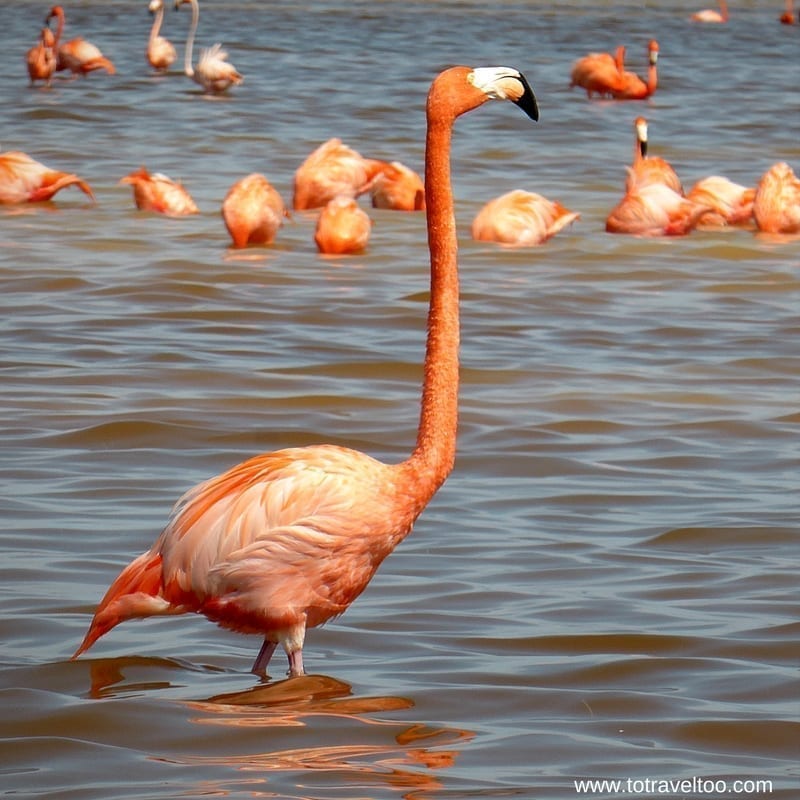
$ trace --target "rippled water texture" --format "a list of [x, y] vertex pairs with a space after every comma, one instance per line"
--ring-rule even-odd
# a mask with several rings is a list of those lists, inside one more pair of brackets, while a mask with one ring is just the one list
[[[203, 2], [198, 45], [222, 41], [246, 81], [223, 99], [205, 99], [179, 71], [153, 77], [143, 57], [150, 22], [146, 0], [67, 3], [67, 35], [84, 34], [116, 62], [118, 72], [29, 90], [24, 64], [48, 5], [24, 0], [3, 5], [0, 143], [89, 180], [98, 204], [70, 188], [45, 205], [0, 208], [2, 572], [0, 793], [20, 798], [144, 799], [212, 796], [299, 798], [571, 798], [577, 777], [639, 781], [592, 797], [651, 796], [644, 780], [769, 780], [773, 798], [799, 798], [797, 497], [800, 423], [800, 244], [743, 231], [695, 233], [684, 239], [642, 239], [604, 234], [603, 219], [620, 197], [636, 114], [650, 120], [651, 152], [669, 158], [686, 185], [715, 172], [751, 186], [775, 160], [800, 168], [798, 68], [800, 29], [777, 24], [782, 2], [734, 3], [727, 26], [693, 27], [687, 15], [707, 3]], [[101, 596], [119, 569], [154, 540], [176, 498], [192, 484], [262, 450], [319, 441], [346, 443], [388, 460], [403, 459], [414, 443], [427, 297], [427, 257], [423, 215], [375, 210], [372, 240], [364, 256], [320, 259], [313, 243], [314, 214], [295, 214], [273, 246], [231, 252], [218, 209], [234, 179], [263, 171], [289, 201], [293, 171], [319, 142], [336, 135], [368, 156], [399, 160], [421, 172], [425, 93], [438, 69], [453, 63], [510, 64], [526, 72], [540, 97], [541, 121], [535, 126], [514, 108], [497, 103], [459, 121], [453, 144], [463, 295], [461, 424], [456, 470], [408, 537], [345, 616], [307, 637], [308, 678], [284, 680], [285, 657], [276, 655], [272, 680], [262, 685], [248, 672], [259, 643], [191, 617], [125, 623], [76, 662], [69, 661]], [[581, 220], [537, 250], [508, 250], [469, 241], [469, 223], [483, 202], [514, 187], [537, 191], [581, 213]], [[643, 74], [649, 37], [660, 42], [660, 88], [646, 103], [590, 102], [567, 82], [574, 58], [625, 43], [631, 68]], [[183, 180], [202, 210], [192, 219], [170, 219], [136, 211], [122, 176], [142, 165]], [[169, 9], [163, 34], [180, 44], [190, 15]]]

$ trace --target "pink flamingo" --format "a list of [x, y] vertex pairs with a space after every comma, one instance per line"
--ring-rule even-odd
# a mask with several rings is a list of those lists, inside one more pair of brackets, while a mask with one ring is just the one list
[[170, 216], [181, 216], [199, 213], [199, 210], [189, 193], [182, 184], [161, 173], [150, 173], [144, 166], [133, 172], [120, 179], [120, 183], [133, 186], [134, 201], [138, 209], [164, 214]]
[[152, 0], [149, 4], [149, 12], [155, 15], [152, 27], [149, 35], [146, 53], [146, 57], [149, 63], [155, 70], [166, 71], [175, 61], [177, 57], [176, 49], [169, 40], [159, 34], [163, 22], [164, 12], [163, 0]]
[[8, 151], [0, 154], [0, 203], [7, 204], [30, 202], [39, 202], [49, 200], [60, 190], [68, 186], [75, 185], [93, 200], [95, 199], [89, 184], [74, 174], [54, 170], [35, 160], [25, 153], [18, 151]]
[[314, 239], [320, 253], [334, 255], [361, 253], [366, 248], [371, 231], [372, 221], [365, 211], [359, 207], [355, 199], [345, 196], [338, 196], [331, 199], [323, 208], [317, 220]]
[[633, 159], [628, 174], [628, 182], [632, 181], [639, 186], [643, 186], [649, 183], [662, 183], [681, 195], [684, 194], [681, 182], [673, 167], [667, 161], [660, 157], [648, 155], [648, 121], [640, 115], [634, 121], [635, 138]]
[[242, 248], [249, 244], [268, 244], [272, 242], [288, 213], [280, 195], [261, 173], [253, 173], [233, 183], [228, 191], [222, 205], [223, 220], [236, 248]]
[[49, 27], [44, 27], [41, 31], [39, 40], [36, 45], [29, 49], [26, 56], [27, 67], [31, 86], [34, 86], [37, 80], [43, 80], [47, 86], [51, 85], [52, 76], [56, 70], [57, 60], [55, 49], [55, 36]]
[[177, 504], [166, 527], [152, 547], [125, 568], [103, 597], [75, 658], [117, 624], [132, 617], [197, 612], [227, 628], [264, 637], [252, 671], [263, 675], [278, 642], [287, 653], [291, 675], [304, 674], [302, 651], [306, 631], [342, 613], [366, 587], [380, 564], [409, 533], [413, 524], [452, 469], [455, 456], [457, 413], [459, 310], [456, 226], [450, 172], [450, 142], [455, 119], [491, 99], [511, 99], [535, 120], [539, 115], [531, 87], [518, 71], [508, 68], [470, 68], [462, 66], [447, 69], [434, 79], [428, 97], [425, 165], [428, 236], [431, 270], [428, 333], [417, 445], [408, 459], [398, 464], [384, 464], [361, 452], [336, 445], [314, 445], [288, 449], [254, 457], [190, 490]]
[[57, 17], [57, 30], [55, 36], [55, 48], [57, 55], [57, 71], [68, 69], [75, 75], [84, 75], [99, 69], [103, 69], [109, 74], [116, 74], [114, 64], [94, 45], [81, 37], [77, 37], [62, 44], [60, 42], [65, 22], [65, 17], [63, 9], [60, 5], [54, 5], [47, 18], [47, 23], [53, 17]]
[[414, 171], [400, 162], [394, 161], [384, 165], [373, 181], [370, 190], [371, 201], [374, 208], [409, 211], [425, 210], [424, 194], [424, 185], [420, 176]]
[[702, 217], [700, 228], [717, 228], [729, 226], [744, 226], [751, 222], [753, 217], [753, 204], [756, 190], [736, 183], [723, 176], [714, 175], [702, 179], [695, 183], [686, 195], [690, 199], [713, 210]]
[[707, 9], [692, 14], [690, 18], [692, 21], [706, 23], [724, 23], [728, 21], [729, 15], [726, 0], [719, 0], [719, 11], [715, 10]]
[[756, 189], [753, 205], [753, 215], [759, 230], [768, 233], [793, 234], [800, 233], [800, 181], [787, 163], [779, 162], [770, 167], [761, 178]]
[[589, 98], [596, 93], [602, 96], [607, 95], [613, 96], [614, 92], [621, 88], [621, 77], [624, 70], [625, 46], [619, 45], [614, 55], [605, 52], [591, 53], [577, 60], [572, 66], [570, 87], [579, 86], [585, 89]]
[[649, 97], [656, 91], [658, 82], [657, 73], [657, 64], [659, 49], [657, 41], [653, 39], [648, 44], [648, 73], [646, 82], [634, 73], [623, 70], [618, 87], [612, 92], [612, 96], [616, 99], [628, 100], [637, 99], [645, 99]]

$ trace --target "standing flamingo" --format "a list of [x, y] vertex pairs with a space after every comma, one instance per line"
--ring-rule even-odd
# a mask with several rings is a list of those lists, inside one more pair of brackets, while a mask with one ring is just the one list
[[63, 9], [60, 5], [55, 5], [51, 9], [46, 21], [49, 25], [49, 21], [54, 15], [57, 19], [57, 30], [55, 36], [55, 47], [57, 55], [57, 71], [68, 69], [75, 75], [85, 75], [98, 69], [103, 69], [110, 74], [115, 74], [115, 68], [112, 62], [93, 44], [78, 36], [62, 44], [60, 42], [65, 22], [65, 15]]
[[55, 37], [50, 27], [44, 27], [41, 31], [39, 40], [36, 45], [29, 49], [26, 56], [27, 67], [31, 86], [34, 86], [37, 80], [44, 80], [46, 86], [50, 86], [53, 74], [56, 70], [57, 60], [55, 49]]
[[605, 228], [608, 233], [647, 236], [675, 236], [686, 235], [696, 228], [704, 214], [709, 212], [709, 208], [684, 197], [662, 183], [651, 183], [641, 186], [629, 181], [629, 187], [621, 201], [612, 209], [607, 218]]
[[634, 73], [627, 71], [622, 72], [619, 86], [611, 93], [614, 98], [623, 100], [640, 99], [645, 99], [649, 97], [656, 91], [658, 82], [657, 73], [657, 64], [659, 49], [657, 41], [653, 39], [648, 44], [648, 73], [646, 82]]
[[609, 95], [613, 96], [614, 91], [618, 91], [621, 87], [621, 77], [624, 71], [625, 45], [620, 45], [613, 55], [606, 53], [591, 53], [577, 60], [572, 66], [570, 87], [579, 86], [586, 90], [587, 97], [591, 98], [596, 93], [602, 96]]
[[170, 41], [159, 35], [164, 15], [164, 7], [163, 0], [151, 0], [149, 4], [149, 12], [155, 16], [149, 36], [146, 52], [146, 57], [150, 65], [158, 71], [165, 71], [175, 62], [177, 55], [175, 48]]
[[182, 184], [173, 180], [161, 173], [150, 173], [143, 165], [141, 168], [121, 178], [119, 182], [132, 185], [135, 203], [138, 209], [160, 213], [170, 216], [182, 216], [199, 213], [199, 210], [189, 193]]
[[513, 190], [490, 201], [484, 205], [473, 220], [471, 230], [473, 239], [481, 241], [491, 241], [514, 246], [534, 246], [543, 243], [580, 217], [579, 213], [570, 211], [557, 202], [551, 201], [536, 193], [520, 190]]
[[94, 195], [89, 185], [77, 175], [54, 170], [35, 160], [25, 153], [18, 151], [8, 151], [0, 154], [0, 203], [6, 204], [47, 201], [63, 188], [74, 185], [94, 200]]
[[787, 163], [779, 162], [770, 167], [761, 178], [758, 184], [753, 204], [753, 215], [760, 231], [768, 233], [795, 234], [800, 233], [800, 181]]
[[459, 371], [459, 300], [456, 227], [450, 172], [450, 143], [455, 119], [491, 99], [510, 99], [535, 120], [539, 115], [534, 95], [524, 76], [512, 68], [470, 68], [461, 66], [447, 69], [434, 79], [428, 96], [425, 164], [428, 238], [431, 271], [427, 342], [417, 444], [409, 458], [398, 464], [384, 464], [361, 452], [336, 445], [315, 445], [292, 448], [257, 456], [192, 489], [179, 500], [164, 531], [151, 548], [126, 567], [102, 599], [86, 635], [73, 657], [80, 655], [102, 635], [127, 618], [194, 611], [225, 627], [265, 638], [252, 670], [262, 676], [278, 642], [288, 655], [290, 675], [304, 674], [302, 651], [306, 631], [342, 613], [365, 588], [383, 560], [410, 533], [413, 524], [452, 469], [455, 456]]
[[331, 138], [316, 148], [297, 169], [294, 176], [293, 205], [294, 210], [305, 210], [322, 207], [330, 200], [339, 195], [353, 197], [369, 191], [380, 172], [388, 168], [386, 162], [365, 158], [358, 152], [344, 143], [338, 138]]
[[359, 207], [354, 198], [340, 195], [331, 199], [323, 208], [317, 220], [314, 239], [320, 253], [335, 255], [360, 253], [366, 248], [371, 231], [372, 221], [366, 212]]
[[685, 194], [680, 179], [672, 166], [663, 158], [648, 155], [648, 122], [644, 117], [640, 116], [634, 120], [635, 139], [634, 144], [634, 153], [631, 166], [628, 172], [628, 182], [632, 181], [641, 186], [651, 183], [662, 183], [681, 195]]
[[695, 22], [712, 23], [724, 23], [728, 21], [729, 15], [726, 0], [719, 0], [719, 11], [715, 10], [707, 9], [697, 12], [691, 15], [690, 19]]
[[233, 183], [227, 193], [222, 204], [223, 220], [236, 248], [242, 248], [249, 244], [267, 244], [273, 241], [287, 214], [286, 208], [280, 195], [261, 173], [253, 173]]
[[192, 18], [185, 46], [184, 67], [185, 74], [203, 87], [206, 93], [222, 93], [232, 86], [242, 83], [243, 77], [227, 60], [228, 55], [219, 43], [201, 51], [196, 70], [192, 66], [193, 48], [195, 35], [199, 21], [199, 5], [198, 0], [175, 0], [175, 8], [179, 9], [181, 5], [190, 4], [192, 9]]

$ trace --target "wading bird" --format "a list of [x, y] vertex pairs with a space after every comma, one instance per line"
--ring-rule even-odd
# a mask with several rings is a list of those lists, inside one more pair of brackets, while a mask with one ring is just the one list
[[513, 190], [490, 201], [482, 207], [474, 219], [471, 228], [472, 238], [481, 241], [491, 241], [513, 246], [534, 246], [543, 243], [577, 219], [580, 215], [565, 208], [559, 203], [532, 192], [521, 190]]
[[43, 80], [47, 86], [50, 86], [52, 77], [56, 70], [57, 60], [55, 49], [55, 37], [50, 27], [44, 27], [41, 31], [39, 40], [36, 45], [29, 49], [26, 56], [27, 67], [31, 86], [34, 86], [37, 80]]
[[211, 94], [220, 94], [232, 86], [242, 83], [244, 77], [227, 61], [228, 55], [218, 43], [207, 49], [202, 50], [195, 70], [192, 65], [194, 40], [199, 21], [199, 5], [198, 0], [175, 0], [175, 8], [179, 9], [181, 5], [191, 4], [192, 16], [185, 47], [184, 64], [184, 71], [186, 75], [203, 87], [205, 92]]
[[5, 204], [48, 201], [60, 190], [68, 186], [75, 185], [94, 201], [94, 195], [89, 185], [77, 175], [54, 170], [35, 160], [25, 153], [18, 151], [8, 151], [0, 154], [0, 202]]
[[634, 152], [631, 165], [628, 174], [628, 182], [632, 181], [640, 187], [651, 183], [662, 183], [681, 195], [685, 194], [680, 179], [671, 164], [661, 157], [648, 155], [648, 122], [644, 117], [640, 116], [634, 120]]
[[726, 177], [713, 175], [699, 180], [691, 187], [686, 196], [690, 199], [702, 205], [708, 206], [713, 211], [703, 216], [699, 228], [717, 228], [731, 226], [744, 226], [750, 224], [753, 218], [753, 205], [756, 188], [743, 186], [730, 180]]
[[800, 181], [787, 163], [779, 162], [770, 167], [760, 180], [757, 187], [753, 204], [753, 215], [759, 230], [768, 233], [793, 234], [800, 233]]
[[619, 86], [612, 92], [612, 96], [616, 99], [628, 100], [635, 99], [645, 99], [649, 97], [656, 91], [658, 82], [657, 71], [657, 63], [659, 51], [659, 46], [656, 40], [651, 40], [648, 44], [648, 73], [646, 82], [633, 72], [623, 71], [620, 80]]
[[232, 239], [234, 248], [242, 248], [249, 244], [269, 244], [273, 241], [287, 214], [283, 200], [277, 191], [261, 173], [253, 173], [233, 183], [227, 193], [221, 208], [224, 223]]
[[407, 460], [387, 465], [359, 451], [335, 445], [310, 445], [256, 456], [191, 489], [177, 503], [168, 524], [152, 547], [126, 567], [107, 591], [74, 658], [121, 621], [134, 617], [197, 612], [227, 628], [264, 637], [252, 671], [262, 676], [278, 643], [288, 655], [290, 675], [304, 674], [302, 651], [306, 631], [344, 612], [368, 584], [380, 564], [409, 533], [415, 521], [452, 470], [455, 456], [459, 371], [459, 298], [456, 225], [451, 181], [450, 146], [455, 119], [494, 98], [514, 101], [534, 120], [539, 117], [535, 97], [524, 76], [509, 67], [471, 69], [460, 65], [446, 70], [435, 78], [428, 93], [425, 167], [430, 279], [428, 329], [417, 445]]
[[394, 161], [385, 164], [372, 183], [370, 190], [371, 201], [373, 208], [409, 211], [425, 210], [423, 179], [414, 171], [400, 162]]
[[57, 71], [68, 69], [75, 75], [84, 75], [99, 69], [103, 69], [110, 74], [115, 74], [115, 68], [113, 63], [103, 55], [99, 48], [81, 37], [77, 37], [61, 44], [61, 38], [65, 23], [65, 15], [63, 9], [60, 5], [55, 5], [51, 9], [46, 20], [47, 25], [52, 17], [57, 17], [57, 28], [55, 36], [55, 48], [57, 56]]
[[163, 22], [164, 12], [163, 0], [152, 0], [149, 4], [149, 12], [155, 16], [148, 40], [146, 51], [146, 57], [150, 65], [156, 70], [165, 71], [175, 62], [177, 55], [175, 48], [169, 40], [159, 34]]
[[724, 23], [728, 21], [729, 15], [726, 0], [719, 0], [719, 11], [710, 9], [706, 9], [695, 13], [691, 15], [690, 19], [695, 22], [712, 23]]
[[135, 204], [138, 209], [164, 214], [170, 216], [182, 216], [198, 213], [199, 210], [189, 193], [182, 184], [161, 173], [150, 173], [143, 165], [137, 170], [121, 178], [119, 183], [132, 185]]
[[337, 196], [330, 200], [322, 209], [317, 219], [314, 238], [320, 253], [334, 255], [363, 253], [367, 245], [371, 231], [372, 221], [366, 212], [359, 206], [353, 197]]
[[571, 72], [571, 78], [570, 87], [579, 86], [585, 89], [589, 98], [596, 94], [603, 96], [613, 96], [613, 91], [621, 89], [621, 82], [624, 69], [625, 46], [620, 45], [613, 55], [604, 52], [590, 53], [574, 62]]

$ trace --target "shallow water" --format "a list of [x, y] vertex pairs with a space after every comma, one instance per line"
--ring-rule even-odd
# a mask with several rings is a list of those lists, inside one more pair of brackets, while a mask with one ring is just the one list
[[[721, 781], [770, 781], [775, 799], [800, 795], [797, 618], [800, 244], [739, 230], [651, 240], [605, 235], [603, 218], [620, 197], [636, 114], [649, 117], [652, 152], [670, 159], [686, 185], [714, 172], [750, 185], [776, 160], [800, 167], [797, 78], [798, 30], [777, 24], [780, 3], [736, 3], [729, 25], [701, 28], [686, 21], [695, 4], [405, 3], [203, 3], [198, 44], [222, 40], [246, 82], [223, 99], [205, 99], [183, 75], [151, 76], [143, 55], [150, 20], [145, 5], [110, 1], [67, 5], [67, 34], [83, 33], [113, 58], [119, 71], [30, 91], [23, 61], [48, 8], [26, 0], [3, 9], [0, 42], [6, 66], [0, 144], [84, 177], [96, 191], [96, 206], [72, 189], [45, 205], [0, 208], [3, 529], [0, 787], [8, 796], [46, 798], [278, 797], [283, 798], [574, 798], [578, 777], [632, 780], [594, 797], [657, 796], [648, 779], [717, 781], [668, 792], [675, 797], [723, 796]], [[335, 134], [368, 156], [400, 160], [421, 172], [425, 92], [436, 71], [451, 63], [511, 64], [527, 73], [541, 104], [539, 125], [499, 102], [459, 121], [453, 144], [463, 294], [461, 419], [456, 469], [408, 537], [345, 616], [306, 637], [307, 678], [284, 681], [281, 655], [264, 685], [248, 672], [259, 643], [191, 617], [124, 623], [76, 663], [69, 660], [99, 599], [120, 568], [152, 542], [177, 496], [194, 483], [260, 451], [323, 440], [348, 444], [390, 461], [405, 457], [414, 442], [428, 281], [423, 216], [376, 210], [370, 249], [363, 256], [323, 260], [313, 246], [313, 215], [297, 214], [272, 247], [231, 252], [218, 207], [233, 180], [262, 170], [289, 201], [293, 171], [317, 144]], [[512, 251], [469, 241], [469, 221], [485, 201], [514, 187], [537, 191], [583, 214], [577, 223], [539, 249]], [[655, 34], [661, 46], [659, 91], [646, 103], [591, 102], [567, 87], [570, 64], [581, 54], [626, 43], [631, 68], [644, 72], [646, 40]], [[136, 211], [121, 177], [142, 164], [184, 180], [203, 213], [178, 221]], [[189, 21], [187, 10], [168, 13], [163, 33], [179, 43]], [[766, 796], [748, 784], [736, 796]]]

